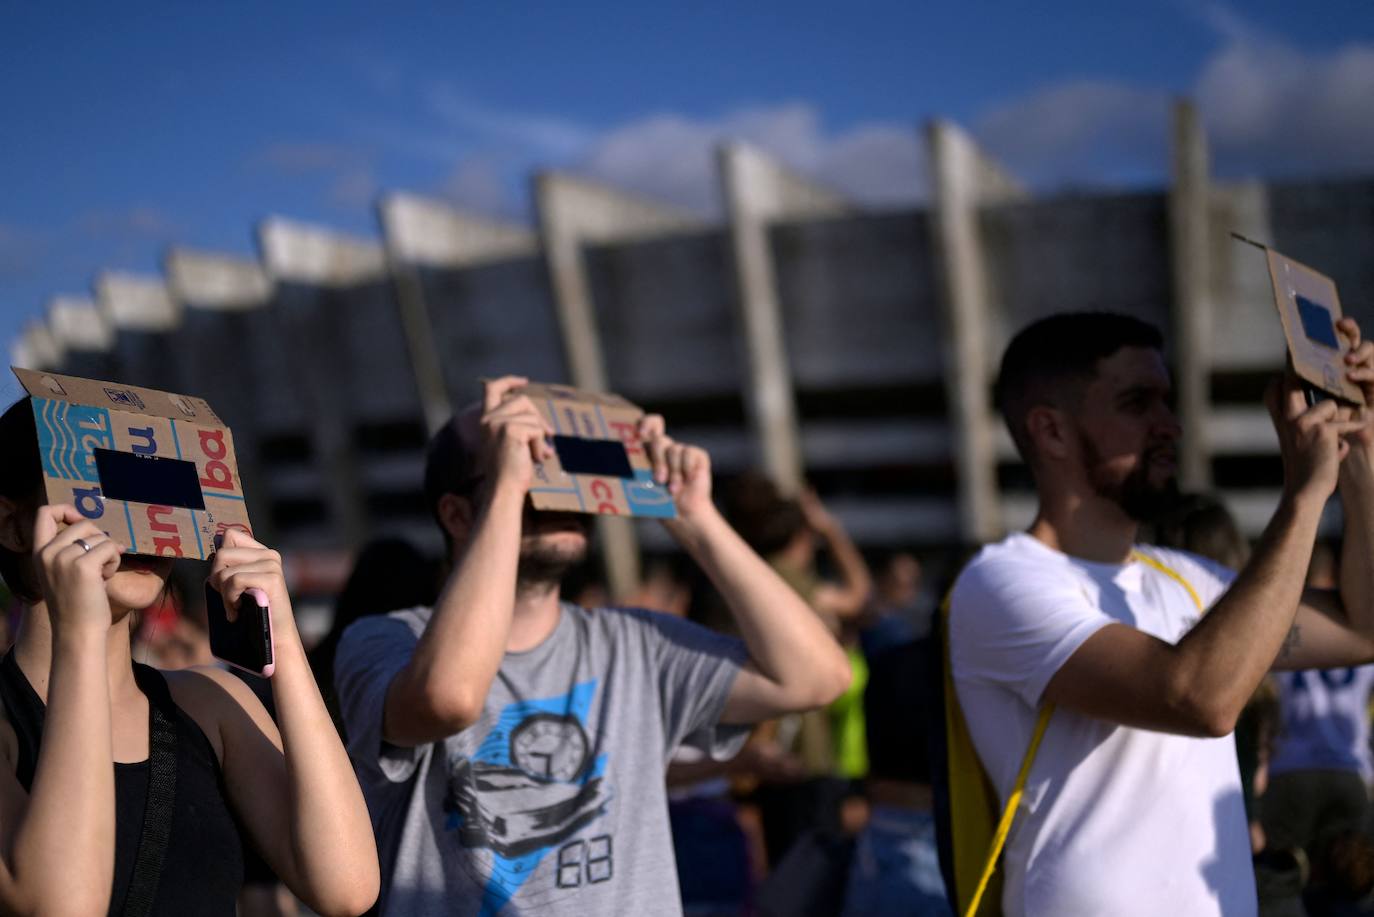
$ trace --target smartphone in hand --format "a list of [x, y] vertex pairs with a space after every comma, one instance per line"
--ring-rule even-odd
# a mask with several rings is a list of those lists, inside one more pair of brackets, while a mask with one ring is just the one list
[[274, 671], [274, 651], [270, 612], [267, 596], [262, 590], [254, 588], [245, 590], [238, 602], [236, 619], [230, 622], [222, 595], [207, 582], [205, 588], [205, 595], [211, 652], [218, 659], [242, 670], [261, 677], [270, 677]]

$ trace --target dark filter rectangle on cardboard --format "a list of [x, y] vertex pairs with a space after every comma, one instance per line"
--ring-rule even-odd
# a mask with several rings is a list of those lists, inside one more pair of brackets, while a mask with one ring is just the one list
[[196, 465], [192, 462], [170, 458], [137, 454], [97, 448], [93, 450], [101, 486], [105, 498], [148, 504], [204, 510], [205, 506], [198, 478]]
[[562, 468], [566, 473], [614, 477], [632, 479], [634, 475], [624, 444], [617, 440], [593, 440], [567, 436], [555, 435], [552, 440]]
[[1330, 309], [1298, 294], [1295, 298], [1304, 332], [1307, 337], [1317, 343], [1332, 349], [1339, 349], [1339, 343], [1335, 331]]

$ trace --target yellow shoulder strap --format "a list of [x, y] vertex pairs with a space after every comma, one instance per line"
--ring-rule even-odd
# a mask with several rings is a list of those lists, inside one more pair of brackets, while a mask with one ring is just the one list
[[1140, 550], [1136, 549], [1130, 553], [1132, 558], [1140, 561], [1166, 575], [1182, 586], [1188, 594], [1200, 613], [1205, 613], [1205, 608], [1198, 594], [1188, 581], [1179, 573], [1175, 570]]
[[[990, 783], [972, 746], [972, 741], [954, 690], [949, 654], [949, 643], [946, 637], [944, 676], [946, 726], [951, 812], [956, 825], [952, 846], [955, 862], [956, 898], [963, 917], [977, 917], [986, 897], [989, 905], [984, 914], [1000, 913], [1000, 891], [996, 868], [1023, 796], [1030, 771], [1054, 710], [1053, 704], [1043, 704], [1013, 787], [990, 838], [985, 830], [979, 831], [975, 819], [960, 818], [954, 813], [996, 812], [994, 797]], [[1205, 611], [1199, 595], [1183, 576], [1160, 561], [1138, 550], [1133, 550], [1131, 556], [1171, 578], [1184, 588], [1201, 613]], [[950, 606], [948, 595], [941, 607], [947, 635]], [[999, 893], [988, 896], [989, 889]]]

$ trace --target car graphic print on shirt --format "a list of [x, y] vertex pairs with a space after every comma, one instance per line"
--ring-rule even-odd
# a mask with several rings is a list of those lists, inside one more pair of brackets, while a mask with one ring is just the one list
[[[570, 841], [573, 835], [605, 814], [612, 795], [605, 783], [606, 755], [594, 756], [585, 724], [598, 683], [594, 680], [578, 684], [565, 694], [545, 699], [512, 702], [503, 709], [473, 755], [453, 768], [444, 807], [447, 827], [480, 866], [484, 886], [481, 915], [495, 915], [516, 895], [534, 873], [545, 855]], [[579, 868], [586, 857], [589, 882], [609, 880], [610, 837], [576, 841]], [[560, 850], [555, 878], [557, 889], [575, 889], [582, 884], [568, 881], [568, 851]], [[605, 850], [593, 870], [591, 861], [595, 854], [583, 855], [582, 850]]]

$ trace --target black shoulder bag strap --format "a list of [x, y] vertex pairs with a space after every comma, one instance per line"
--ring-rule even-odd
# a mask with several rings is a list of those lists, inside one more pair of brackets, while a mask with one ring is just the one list
[[149, 758], [149, 780], [142, 832], [135, 860], [134, 869], [122, 912], [125, 917], [146, 917], [150, 912], [157, 891], [170, 833], [176, 792], [177, 711], [162, 675], [153, 668], [135, 664], [135, 676], [139, 687], [148, 698], [150, 707]]

